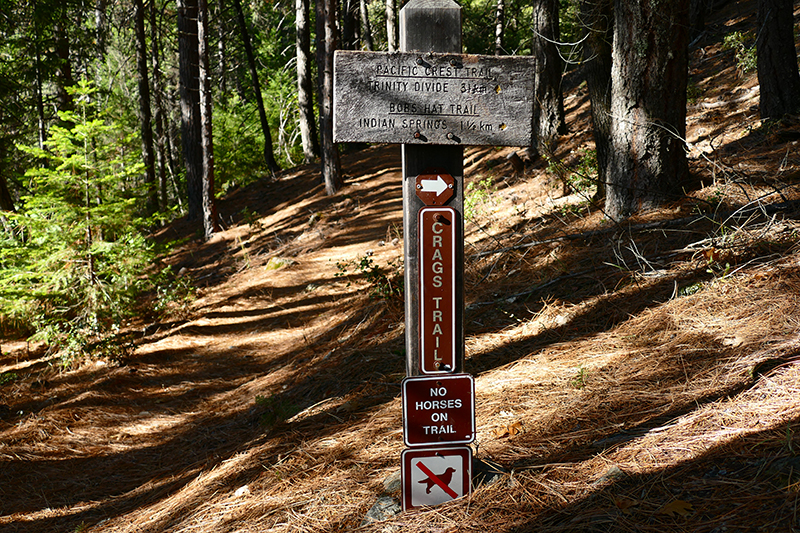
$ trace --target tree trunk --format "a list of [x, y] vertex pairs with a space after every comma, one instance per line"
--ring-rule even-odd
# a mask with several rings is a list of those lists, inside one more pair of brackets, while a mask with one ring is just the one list
[[7, 183], [6, 177], [0, 172], [0, 211], [4, 211], [15, 212], [14, 202], [9, 189]]
[[228, 93], [228, 85], [227, 81], [228, 75], [228, 56], [226, 43], [227, 35], [226, 19], [224, 15], [225, 6], [224, 5], [224, 0], [218, 0], [215, 7], [215, 13], [217, 33], [218, 81], [218, 85], [220, 94], [224, 99]]
[[607, 175], [606, 215], [616, 221], [637, 211], [652, 207], [680, 193], [680, 183], [689, 175], [685, 149], [686, 93], [688, 74], [688, 42], [689, 28], [687, 24], [690, 0], [616, 0], [612, 66], [611, 123], [612, 147]]
[[363, 46], [369, 51], [373, 51], [374, 47], [372, 36], [371, 24], [369, 19], [366, 0], [359, 0], [360, 17], [362, 30], [361, 31], [362, 35], [361, 40]]
[[144, 9], [143, 0], [134, 0], [137, 77], [137, 81], [139, 96], [139, 115], [141, 131], [141, 143], [148, 203], [147, 210], [150, 215], [158, 210], [158, 195], [155, 172], [155, 160], [153, 144], [153, 139], [151, 105], [146, 49], [146, 40], [144, 22]]
[[343, 180], [341, 174], [339, 152], [338, 147], [333, 141], [332, 115], [333, 109], [333, 57], [336, 46], [336, 0], [317, 0], [316, 7], [318, 43], [317, 50], [320, 86], [320, 127], [322, 155], [322, 173], [327, 195], [334, 195], [343, 185]]
[[613, 0], [582, 0], [581, 5], [581, 24], [588, 31], [583, 44], [584, 58], [584, 69], [591, 106], [592, 120], [597, 159], [598, 179], [596, 198], [602, 198], [605, 193], [606, 172], [609, 158], [611, 123], [611, 83], [612, 53], [614, 14], [613, 9]]
[[106, 49], [107, 22], [106, 8], [107, 4], [106, 0], [96, 0], [95, 5], [95, 28], [97, 43], [97, 48], [101, 54], [104, 54]]
[[43, 82], [42, 70], [43, 68], [40, 47], [40, 38], [37, 27], [36, 44], [36, 70], [35, 74], [36, 92], [35, 96], [37, 112], [38, 148], [43, 151], [46, 138], [46, 123], [44, 111]]
[[504, 11], [505, 7], [504, 0], [497, 0], [496, 7], [495, 36], [495, 55], [503, 55], [503, 42], [504, 20]]
[[399, 36], [397, 16], [396, 11], [396, 4], [395, 0], [386, 0], [386, 15], [388, 52], [394, 52], [398, 50], [399, 40], [398, 41]]
[[340, 48], [347, 50], [354, 50], [356, 43], [356, 0], [341, 0], [341, 43]]
[[167, 175], [169, 156], [167, 150], [165, 119], [165, 115], [161, 99], [162, 93], [162, 80], [161, 82], [159, 35], [156, 14], [156, 1], [150, 3], [149, 18], [150, 22], [152, 55], [151, 53], [153, 88], [154, 120], [156, 129], [155, 134], [156, 161], [160, 198], [159, 209], [165, 213], [168, 208]]
[[265, 162], [268, 168], [273, 175], [280, 171], [280, 167], [275, 159], [272, 143], [272, 139], [266, 114], [257, 70], [255, 58], [246, 22], [240, 0], [234, 0], [234, 5], [237, 12], [237, 17], [250, 71], [253, 88], [258, 108], [262, 131], [264, 139], [264, 156]]
[[760, 87], [760, 113], [762, 120], [778, 119], [787, 114], [794, 114], [800, 112], [800, 77], [795, 49], [795, 42], [793, 32], [793, 0], [759, 0], [757, 20], [758, 33], [756, 42], [758, 79]]
[[[70, 59], [70, 48], [69, 37], [65, 26], [68, 22], [67, 13], [62, 13], [62, 20], [57, 23], [54, 29], [55, 35], [55, 53], [58, 60], [58, 66], [55, 72], [56, 98], [57, 106], [58, 111], [74, 111], [74, 106], [73, 97], [66, 91], [67, 87], [72, 87], [74, 84]], [[73, 123], [59, 119], [57, 122], [60, 126], [70, 129], [75, 125]]]
[[533, 54], [537, 60], [537, 66], [534, 78], [534, 96], [533, 130], [535, 146], [531, 148], [532, 155], [539, 153], [549, 158], [555, 151], [558, 135], [566, 132], [563, 101], [563, 94], [561, 88], [561, 76], [563, 65], [556, 43], [560, 37], [558, 13], [558, 0], [533, 0]]
[[208, 7], [207, 0], [198, 0], [198, 44], [201, 129], [202, 149], [203, 153], [202, 162], [202, 213], [204, 234], [207, 239], [220, 230], [218, 220], [214, 192], [214, 159], [212, 121], [212, 107], [210, 69], [208, 42]]
[[320, 151], [314, 114], [312, 73], [310, 55], [310, 31], [309, 0], [296, 0], [296, 42], [298, 101], [300, 123], [301, 139], [305, 162], [311, 164], [318, 156]]
[[177, 0], [178, 12], [179, 68], [179, 78], [182, 122], [181, 126], [182, 148], [186, 172], [188, 219], [194, 221], [200, 220], [203, 212], [202, 151], [200, 124], [199, 80], [199, 68], [197, 24], [197, 0]]

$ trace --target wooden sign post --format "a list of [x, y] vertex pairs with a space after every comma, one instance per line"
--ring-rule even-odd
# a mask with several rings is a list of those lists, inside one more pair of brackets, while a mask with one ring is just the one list
[[474, 389], [471, 376], [464, 373], [464, 208], [463, 145], [530, 146], [532, 139], [532, 100], [534, 65], [532, 57], [462, 55], [461, 7], [452, 0], [411, 0], [400, 12], [401, 52], [386, 53], [337, 50], [334, 59], [334, 142], [385, 142], [402, 144], [406, 349], [406, 378], [403, 389], [405, 443], [413, 449], [404, 451], [404, 508], [441, 503], [470, 494], [471, 450], [467, 445], [474, 440]]

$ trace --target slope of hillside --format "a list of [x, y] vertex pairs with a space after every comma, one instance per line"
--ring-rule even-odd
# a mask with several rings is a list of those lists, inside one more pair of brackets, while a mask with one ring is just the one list
[[[753, 29], [752, 3], [738, 2], [713, 17], [706, 34], [692, 49], [692, 85], [688, 135], [693, 176], [683, 199], [620, 224], [610, 224], [574, 175], [587, 167], [591, 141], [586, 87], [574, 83], [565, 95], [570, 133], [561, 140], [557, 165], [535, 160], [519, 175], [506, 158], [512, 149], [468, 148], [465, 163], [469, 206], [466, 241], [467, 369], [476, 379], [478, 438], [473, 451], [484, 466], [471, 497], [437, 507], [364, 521], [374, 503], [398, 497], [396, 481], [403, 447], [400, 386], [404, 373], [402, 298], [397, 294], [403, 246], [399, 147], [377, 146], [342, 157], [348, 184], [336, 197], [325, 197], [316, 166], [300, 167], [232, 193], [219, 203], [226, 229], [206, 243], [193, 239], [194, 229], [179, 221], [157, 237], [181, 243], [163, 260], [197, 288], [189, 305], [174, 297], [161, 321], [131, 323], [126, 353], [59, 372], [36, 346], [3, 341], [0, 368], [0, 530], [26, 532], [251, 532], [416, 531], [457, 532], [692, 531], [800, 531], [800, 364], [800, 120], [762, 126], [757, 116], [758, 78], [739, 71], [734, 51], [721, 48], [724, 34]], [[577, 188], [562, 195], [564, 177]]]

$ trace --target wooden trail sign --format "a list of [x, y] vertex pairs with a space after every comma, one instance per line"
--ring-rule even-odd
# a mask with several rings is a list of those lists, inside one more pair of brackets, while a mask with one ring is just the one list
[[533, 57], [520, 57], [408, 52], [384, 53], [340, 50], [334, 54], [334, 138], [336, 142], [381, 142], [415, 144], [526, 146], [531, 143], [532, 122], [518, 118], [532, 116]]
[[532, 143], [533, 87], [534, 65], [532, 58], [465, 55], [461, 53], [461, 7], [452, 0], [411, 0], [400, 12], [400, 53], [337, 51], [334, 60], [334, 141], [339, 142], [381, 142], [402, 144], [404, 260], [405, 266], [406, 378], [403, 384], [405, 444], [413, 448], [403, 452], [403, 509], [439, 504], [471, 493], [471, 450], [466, 446], [454, 448], [453, 444], [470, 444], [475, 438], [474, 381], [464, 370], [464, 246], [463, 145], [528, 146]]

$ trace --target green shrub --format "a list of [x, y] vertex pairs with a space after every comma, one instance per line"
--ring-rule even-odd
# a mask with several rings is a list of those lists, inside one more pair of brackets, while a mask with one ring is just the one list
[[18, 147], [47, 165], [31, 169], [25, 174], [27, 194], [22, 197], [19, 213], [7, 214], [9, 227], [0, 239], [0, 312], [17, 327], [61, 350], [66, 364], [97, 338], [109, 332], [134, 310], [134, 299], [147, 283], [142, 271], [151, 263], [152, 251], [141, 230], [144, 222], [134, 214], [145, 205], [140, 185], [143, 166], [136, 150], [127, 150], [132, 136], [120, 136], [118, 126], [94, 108], [93, 88], [84, 83], [74, 90], [77, 111], [60, 114], [67, 127], [52, 126], [45, 151], [32, 147]]

